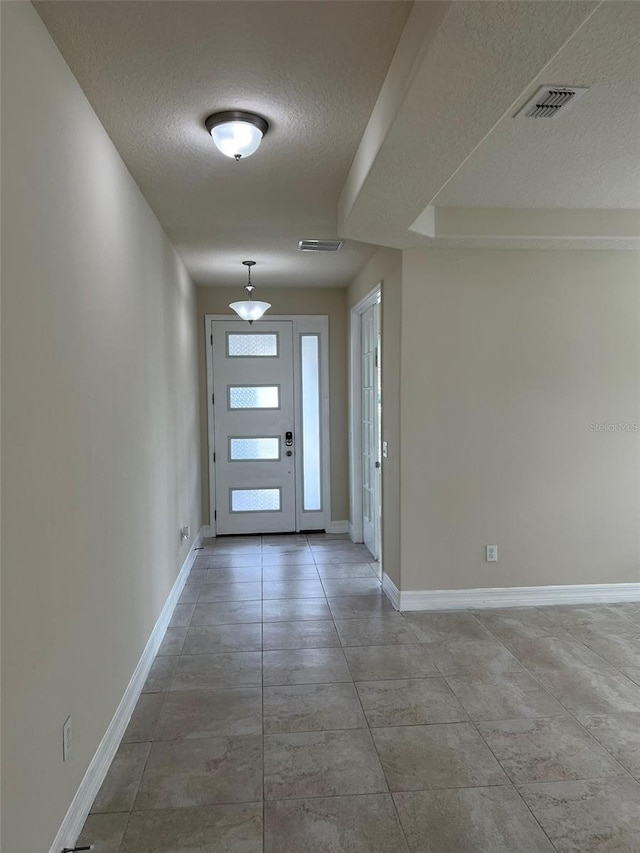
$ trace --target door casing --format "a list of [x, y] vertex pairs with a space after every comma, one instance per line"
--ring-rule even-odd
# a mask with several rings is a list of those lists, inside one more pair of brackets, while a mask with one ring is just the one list
[[[361, 340], [362, 315], [381, 298], [382, 280], [380, 283], [352, 308], [350, 314], [350, 390], [349, 413], [350, 451], [350, 490], [351, 506], [350, 537], [355, 542], [364, 542], [362, 487], [363, 480], [362, 461], [362, 385]], [[379, 529], [377, 538], [380, 545], [380, 553], [378, 557], [382, 563], [382, 529]], [[381, 489], [378, 496], [381, 502]]]
[[[362, 450], [363, 540], [373, 557], [378, 559], [380, 551], [381, 470], [379, 407], [379, 394], [378, 365], [380, 349], [379, 340], [379, 303], [375, 303], [360, 315], [361, 325], [361, 424]], [[372, 518], [367, 517], [367, 511], [371, 511]]]
[[[307, 530], [326, 530], [331, 520], [330, 443], [329, 334], [329, 321], [327, 315], [267, 315], [270, 321], [292, 321], [294, 342], [293, 351], [294, 383], [294, 428], [297, 438], [297, 446], [301, 448], [302, 427], [300, 335], [318, 335], [320, 343], [321, 454], [322, 492], [322, 509], [318, 511], [304, 511], [302, 506], [303, 482], [302, 460], [299, 456], [296, 461], [296, 531]], [[215, 516], [216, 494], [214, 454], [215, 450], [214, 407], [212, 403], [213, 389], [212, 321], [237, 322], [240, 329], [246, 326], [245, 321], [226, 314], [206, 314], [204, 323], [207, 382], [208, 471], [209, 505], [209, 524], [204, 534], [216, 537], [216, 520]], [[259, 320], [254, 328], [259, 331]]]

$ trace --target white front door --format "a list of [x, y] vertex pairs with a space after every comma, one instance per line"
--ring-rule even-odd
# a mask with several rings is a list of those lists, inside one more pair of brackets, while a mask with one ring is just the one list
[[213, 401], [215, 448], [216, 528], [218, 535], [296, 531], [296, 516], [294, 434], [294, 392], [293, 333], [291, 321], [261, 322], [257, 328], [233, 321], [213, 321], [212, 328]]
[[378, 343], [379, 339], [379, 304], [377, 303], [368, 308], [361, 316], [361, 367], [362, 389], [361, 407], [362, 417], [362, 484], [363, 534], [364, 542], [375, 559], [379, 557], [380, 484], [379, 419]]

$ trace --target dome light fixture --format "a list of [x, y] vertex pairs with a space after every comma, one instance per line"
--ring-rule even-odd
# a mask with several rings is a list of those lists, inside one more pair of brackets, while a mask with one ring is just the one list
[[258, 148], [269, 127], [267, 120], [257, 114], [236, 110], [231, 110], [212, 114], [205, 121], [205, 127], [211, 135], [216, 146], [223, 154], [238, 161], [253, 154]]
[[246, 321], [251, 325], [256, 320], [260, 319], [263, 315], [272, 305], [267, 302], [252, 300], [252, 294], [255, 288], [251, 282], [251, 267], [255, 265], [255, 261], [246, 260], [242, 262], [248, 269], [248, 284], [244, 287], [250, 297], [246, 300], [229, 303], [229, 307], [238, 314], [240, 318]]

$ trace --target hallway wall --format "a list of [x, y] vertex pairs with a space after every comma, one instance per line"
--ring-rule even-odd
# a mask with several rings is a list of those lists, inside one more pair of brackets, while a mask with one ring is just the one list
[[[628, 251], [418, 250], [403, 251], [402, 290], [402, 590], [412, 590], [635, 582], [640, 581], [640, 392], [640, 253]], [[485, 563], [485, 544], [498, 543], [498, 563]], [[630, 424], [629, 430], [605, 428], [620, 423]]]
[[[2, 3], [2, 678], [2, 853], [46, 853], [120, 700], [189, 549], [179, 541], [179, 526], [189, 524], [195, 536], [201, 524], [195, 287], [30, 3]], [[72, 715], [74, 741], [68, 762], [62, 762], [62, 725]]]
[[[271, 313], [281, 315], [290, 314], [329, 315], [329, 372], [331, 440], [331, 520], [340, 521], [349, 519], [348, 442], [347, 373], [347, 322], [345, 314], [346, 289], [305, 287], [300, 289], [284, 288], [268, 288], [263, 292], [259, 290], [260, 297], [272, 303]], [[202, 504], [202, 517], [207, 525], [209, 518], [209, 490], [207, 404], [204, 318], [206, 314], [219, 314], [232, 315], [229, 303], [241, 298], [239, 287], [222, 288], [197, 287], [198, 311], [198, 343], [200, 374], [200, 412]], [[259, 274], [253, 276], [259, 283]]]

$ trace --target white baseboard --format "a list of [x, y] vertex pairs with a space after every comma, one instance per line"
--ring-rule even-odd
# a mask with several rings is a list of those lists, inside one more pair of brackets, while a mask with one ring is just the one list
[[339, 534], [349, 533], [349, 522], [346, 520], [342, 521], [330, 521], [326, 528], [326, 533]]
[[527, 587], [405, 591], [399, 592], [399, 607], [401, 611], [478, 609], [491, 608], [500, 608], [562, 604], [587, 604], [633, 602], [640, 602], [640, 583], [621, 583], [619, 584], [591, 584]]
[[[350, 532], [350, 525], [348, 521], [330, 521], [326, 527], [326, 532], [333, 534], [342, 534]], [[209, 524], [202, 527], [202, 536], [205, 538], [215, 537], [215, 533], [213, 529]]]
[[395, 584], [387, 574], [383, 571], [382, 578], [382, 587], [383, 591], [387, 596], [396, 610], [401, 610], [400, 606], [401, 596], [400, 592]]
[[175, 582], [116, 711], [96, 751], [77, 791], [51, 847], [48, 853], [59, 853], [65, 847], [73, 847], [81, 831], [96, 796], [101, 786], [129, 722], [174, 610], [196, 557], [196, 550], [203, 538], [202, 529], [196, 537]]

